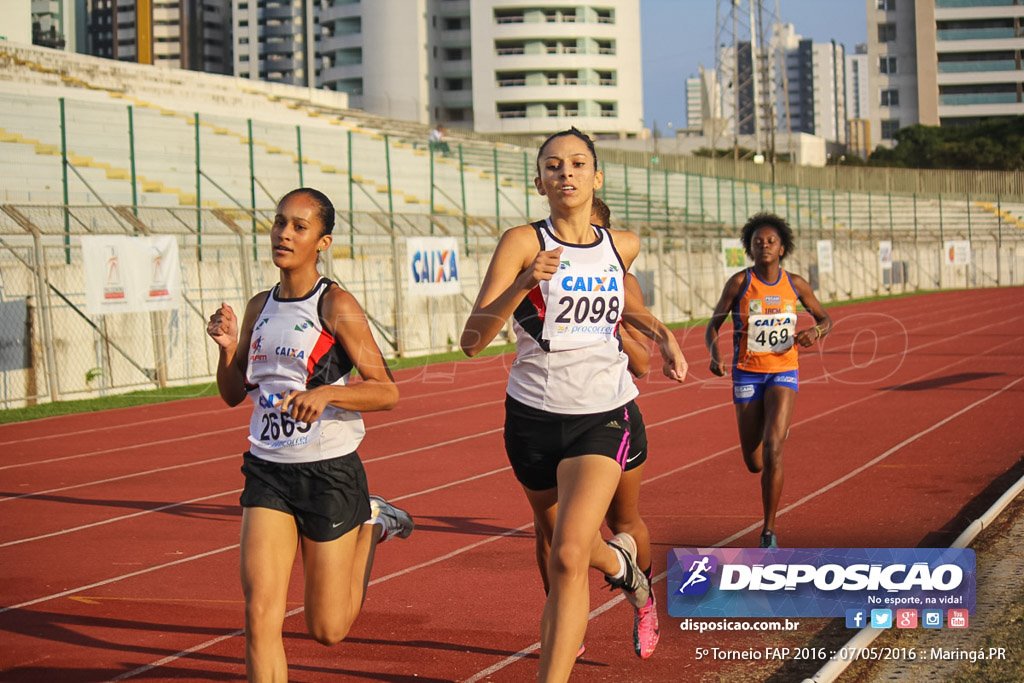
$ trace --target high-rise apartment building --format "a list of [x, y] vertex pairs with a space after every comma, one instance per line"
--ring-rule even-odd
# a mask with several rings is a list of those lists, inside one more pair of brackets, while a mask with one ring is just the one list
[[693, 134], [710, 135], [713, 127], [724, 131], [726, 126], [721, 117], [721, 95], [716, 71], [707, 69], [699, 65], [698, 76], [686, 79], [687, 112], [687, 132]]
[[87, 0], [86, 22], [87, 38], [84, 52], [95, 56], [161, 66], [227, 74], [232, 73], [230, 30], [230, 0]]
[[[32, 43], [37, 45], [75, 52], [80, 36], [77, 26], [81, 0], [31, 0], [31, 17]], [[4, 7], [4, 15], [9, 11], [19, 11], [21, 3], [12, 3], [10, 8]]]
[[286, 84], [312, 87], [316, 85], [317, 59], [316, 53], [317, 35], [316, 15], [322, 3], [316, 0], [231, 0], [233, 73], [237, 76]]
[[632, 135], [643, 128], [639, 15], [639, 0], [606, 0], [599, 5], [587, 0], [564, 0], [556, 4], [515, 0], [234, 0], [234, 68], [237, 76], [347, 91], [352, 105], [383, 116], [427, 122], [434, 121], [470, 126], [479, 132], [547, 133], [574, 125], [595, 133]]
[[962, 125], [992, 118], [1024, 114], [1024, 74], [1020, 55], [1024, 47], [1024, 6], [1017, 0], [866, 0], [869, 66], [872, 80], [870, 96], [872, 129], [878, 130], [883, 145], [893, 146], [895, 133], [899, 128], [919, 123], [929, 125]]
[[790, 127], [793, 132], [802, 132], [818, 136], [832, 142], [844, 143], [846, 139], [845, 51], [842, 45], [837, 45], [834, 41], [826, 43], [815, 43], [807, 39], [800, 39], [797, 48], [786, 52]]
[[472, 100], [474, 127], [479, 132], [542, 133], [562, 129], [571, 124], [596, 133], [636, 134], [643, 126], [639, 0], [615, 0], [596, 4], [585, 0], [555, 4], [517, 0], [470, 0], [470, 58], [472, 65]]
[[685, 82], [686, 109], [687, 115], [687, 130], [696, 132], [702, 130], [703, 118], [702, 114], [703, 104], [703, 99], [701, 91], [701, 77], [688, 77]]
[[[784, 63], [785, 82], [776, 76], [776, 67], [770, 64], [767, 76], [768, 89], [762, 74], [754, 73], [749, 42], [740, 42], [735, 49], [731, 46], [720, 47], [720, 61], [730, 66], [731, 82], [724, 82], [722, 88], [721, 111], [726, 124], [716, 135], [732, 135], [738, 119], [740, 136], [755, 134], [753, 112], [757, 111], [759, 130], [763, 135], [772, 124], [779, 131], [803, 132], [841, 143], [846, 141], [846, 68], [844, 47], [833, 42], [815, 43], [796, 34], [792, 24], [779, 24], [774, 29], [769, 49], [771, 55], [780, 55]], [[763, 103], [765, 90], [770, 90], [768, 97], [774, 98], [774, 124], [770, 123]]]
[[859, 118], [867, 118], [869, 111], [869, 77], [867, 44], [856, 44], [855, 53], [846, 55], [846, 88], [845, 92], [848, 118], [852, 119]]

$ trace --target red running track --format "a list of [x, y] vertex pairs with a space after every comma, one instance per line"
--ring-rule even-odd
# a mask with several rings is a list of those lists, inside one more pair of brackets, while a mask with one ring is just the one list
[[[244, 677], [241, 594], [238, 576], [240, 460], [250, 408], [226, 409], [218, 398], [208, 398], [0, 426], [0, 630], [0, 679], [7, 681], [236, 680]], [[1004, 480], [1021, 475], [1024, 415], [1024, 297], [1020, 288], [932, 294], [833, 308], [836, 328], [820, 349], [801, 353], [801, 391], [786, 453], [786, 484], [777, 531], [784, 546], [947, 546], [977, 509], [1001, 494]], [[417, 533], [381, 547], [364, 610], [345, 643], [326, 649], [305, 635], [297, 561], [285, 631], [292, 681], [520, 681], [534, 678], [543, 593], [534, 563], [531, 512], [506, 463], [501, 438], [503, 392], [510, 355], [426, 367], [397, 373], [403, 397], [394, 412], [367, 415], [368, 435], [361, 450], [373, 491], [398, 502], [417, 516]], [[754, 545], [761, 518], [758, 478], [745, 470], [738, 451], [729, 380], [709, 378], [702, 328], [677, 332], [692, 366], [689, 380], [679, 387], [655, 373], [638, 383], [651, 446], [640, 505], [654, 540], [654, 572], [663, 575], [667, 551], [678, 546]], [[658, 581], [662, 642], [653, 658], [640, 662], [631, 651], [632, 609], [593, 577], [587, 654], [573, 672], [577, 681], [677, 681], [712, 675], [761, 677], [771, 670], [764, 662], [709, 662], [695, 658], [696, 647], [760, 647], [809, 641], [829, 620], [802, 620], [798, 633], [693, 634], [664, 611], [664, 581]]]

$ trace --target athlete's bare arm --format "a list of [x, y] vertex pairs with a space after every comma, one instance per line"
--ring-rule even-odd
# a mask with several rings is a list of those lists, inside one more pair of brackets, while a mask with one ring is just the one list
[[[217, 382], [220, 395], [229, 406], [236, 406], [246, 398], [245, 383], [249, 346], [251, 342], [252, 330], [258, 315], [266, 301], [269, 291], [264, 291], [253, 297], [248, 303], [240, 326], [233, 308], [224, 302], [211, 317], [207, 327], [207, 333], [217, 343], [220, 352], [217, 371]], [[240, 329], [242, 338], [238, 338]]]
[[[623, 322], [620, 327], [620, 336], [623, 347], [623, 351], [627, 354], [630, 372], [637, 378], [643, 377], [649, 372], [650, 364], [650, 355], [647, 338], [638, 330], [630, 324]], [[638, 280], [633, 274], [627, 273], [624, 278], [624, 288], [640, 301], [643, 301], [643, 293]]]
[[732, 276], [728, 281], [707, 325], [705, 333], [705, 343], [710, 353], [711, 358], [709, 368], [712, 374], [719, 376], [725, 376], [727, 372], [721, 360], [718, 342], [719, 338], [719, 331], [729, 314], [736, 300], [740, 295], [741, 290], [746, 279], [746, 271], [740, 271]]
[[305, 391], [292, 391], [281, 401], [280, 410], [289, 413], [293, 419], [308, 423], [317, 420], [328, 405], [347, 410], [366, 412], [392, 409], [398, 401], [399, 392], [384, 358], [374, 339], [362, 308], [352, 294], [335, 285], [325, 295], [323, 317], [326, 327], [340, 343], [358, 371], [361, 381], [346, 385], [324, 385]]
[[833, 323], [831, 318], [817, 299], [808, 282], [798, 275], [790, 274], [791, 281], [802, 303], [814, 318], [816, 323], [814, 327], [796, 332], [795, 341], [804, 347], [809, 347], [825, 336], [831, 331]]
[[[688, 368], [685, 358], [670, 330], [644, 306], [642, 294], [624, 286], [624, 306], [622, 319], [634, 327], [638, 331], [657, 343], [664, 361], [663, 370], [665, 376], [679, 382], [684, 381]], [[640, 240], [638, 236], [628, 231], [612, 230], [611, 234], [615, 248], [623, 262], [624, 267], [628, 271], [639, 252]]]
[[472, 357], [487, 346], [498, 333], [526, 295], [542, 280], [549, 280], [558, 269], [561, 247], [551, 251], [541, 251], [535, 229], [529, 225], [523, 225], [509, 230], [502, 236], [492, 258], [473, 309], [465, 324], [460, 341], [460, 346], [466, 355]]

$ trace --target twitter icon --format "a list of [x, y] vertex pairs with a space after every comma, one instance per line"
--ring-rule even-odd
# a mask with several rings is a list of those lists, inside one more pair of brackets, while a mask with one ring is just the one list
[[892, 627], [892, 611], [889, 609], [871, 609], [871, 627], [881, 629], [887, 629]]

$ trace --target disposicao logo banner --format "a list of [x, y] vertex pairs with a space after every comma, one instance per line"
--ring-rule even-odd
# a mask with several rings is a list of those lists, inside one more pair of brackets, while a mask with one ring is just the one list
[[960, 608], [973, 614], [976, 598], [975, 553], [972, 549], [830, 548], [755, 549], [743, 548], [686, 548], [669, 551], [667, 581], [668, 613], [674, 617], [844, 617], [847, 608]]

